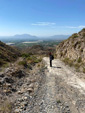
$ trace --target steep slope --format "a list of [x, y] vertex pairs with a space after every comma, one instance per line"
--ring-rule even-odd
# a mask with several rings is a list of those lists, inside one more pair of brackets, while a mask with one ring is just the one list
[[10, 62], [16, 60], [16, 59], [20, 54], [18, 50], [14, 48], [7, 45], [0, 41], [0, 66], [6, 63], [6, 62]]
[[76, 33], [74, 34], [66, 40], [60, 43], [56, 48], [56, 54], [57, 58], [58, 58], [62, 59], [65, 63], [71, 65], [69, 66], [73, 66], [78, 70], [76, 71], [80, 70], [84, 72], [85, 72], [85, 67], [84, 69], [85, 65], [85, 29], [83, 29], [78, 33]]

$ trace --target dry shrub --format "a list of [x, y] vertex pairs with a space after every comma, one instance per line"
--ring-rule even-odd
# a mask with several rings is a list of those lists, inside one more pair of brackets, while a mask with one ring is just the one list
[[0, 107], [0, 113], [12, 113], [13, 104], [7, 100], [5, 101], [3, 102], [5, 103], [0, 103], [1, 104]]

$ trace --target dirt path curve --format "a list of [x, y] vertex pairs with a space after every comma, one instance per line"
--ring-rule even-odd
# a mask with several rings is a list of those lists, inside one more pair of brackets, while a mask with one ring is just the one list
[[[45, 56], [44, 60], [48, 69], [50, 74], [58, 76], [62, 78], [65, 83], [76, 88], [83, 94], [85, 94], [85, 80], [81, 80], [80, 77], [79, 79], [76, 72], [71, 70], [70, 68], [65, 66], [63, 62], [62, 62], [58, 59], [53, 60], [53, 67], [51, 67], [53, 68], [49, 67], [49, 58], [46, 58]], [[85, 76], [85, 74], [82, 75]]]

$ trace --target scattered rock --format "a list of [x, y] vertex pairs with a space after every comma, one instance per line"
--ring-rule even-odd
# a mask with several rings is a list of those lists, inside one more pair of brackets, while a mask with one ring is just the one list
[[15, 112], [13, 113], [19, 113], [23, 110], [19, 109], [15, 109]]
[[4, 84], [8, 87], [12, 87], [10, 83], [8, 83]]
[[34, 84], [32, 83], [27, 87], [32, 88], [34, 88]]
[[4, 74], [0, 74], [0, 77], [4, 77], [5, 75]]
[[16, 92], [17, 90], [13, 88], [12, 89], [11, 88], [12, 92]]
[[23, 97], [23, 100], [27, 100], [29, 98], [27, 97]]
[[5, 82], [10, 83], [14, 83], [14, 80], [13, 79], [9, 77], [5, 77], [4, 80]]
[[6, 90], [3, 90], [4, 93], [9, 93], [7, 94], [11, 93], [11, 90], [10, 89]]
[[18, 91], [18, 94], [23, 94], [23, 92], [22, 91]]
[[30, 92], [28, 93], [32, 93], [33, 92], [33, 88], [29, 88], [26, 90]]
[[12, 76], [20, 78], [24, 77], [26, 74], [25, 72], [21, 70], [19, 70], [15, 71], [13, 74], [12, 72]]
[[4, 78], [0, 79], [0, 84], [1, 86], [4, 82], [4, 79], [2, 79]]

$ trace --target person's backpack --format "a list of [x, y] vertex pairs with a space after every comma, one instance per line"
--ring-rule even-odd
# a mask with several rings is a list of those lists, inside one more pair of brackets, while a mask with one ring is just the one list
[[54, 56], [52, 54], [52, 60], [54, 60]]

